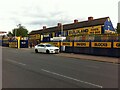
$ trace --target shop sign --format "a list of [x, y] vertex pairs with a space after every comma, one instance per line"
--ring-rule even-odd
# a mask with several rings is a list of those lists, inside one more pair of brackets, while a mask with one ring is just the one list
[[72, 46], [72, 42], [61, 42], [61, 46]]
[[113, 48], [120, 48], [120, 42], [114, 42], [113, 44]]
[[40, 34], [36, 34], [36, 39], [40, 39]]
[[92, 42], [92, 45], [90, 46], [94, 47], [107, 48], [111, 48], [111, 42]]
[[17, 42], [9, 42], [9, 47], [16, 48], [17, 48]]
[[101, 34], [101, 26], [93, 26], [95, 27], [90, 27], [89, 30], [89, 34]]
[[92, 27], [80, 28], [78, 29], [68, 30], [68, 36], [76, 35], [85, 34], [101, 34], [101, 26], [94, 26]]
[[89, 42], [74, 42], [74, 46], [77, 47], [89, 47]]
[[53, 42], [53, 45], [56, 46], [60, 46], [60, 42]]

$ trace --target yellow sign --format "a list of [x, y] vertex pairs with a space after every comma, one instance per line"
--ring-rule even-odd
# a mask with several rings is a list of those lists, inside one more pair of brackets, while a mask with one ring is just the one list
[[113, 45], [114, 48], [120, 48], [120, 42], [114, 42]]
[[107, 48], [111, 48], [111, 42], [92, 42], [91, 46], [94, 47]]
[[101, 34], [101, 26], [92, 26], [94, 27], [90, 27], [89, 30], [89, 34]]
[[34, 35], [30, 35], [30, 39], [40, 39], [40, 34], [36, 34]]
[[74, 42], [74, 46], [77, 47], [89, 47], [89, 42]]
[[92, 26], [94, 27], [89, 27], [76, 29], [72, 30], [68, 30], [68, 34], [69, 36], [74, 35], [87, 34], [101, 34], [101, 26]]
[[40, 39], [40, 34], [36, 34], [36, 39]]
[[72, 42], [61, 42], [61, 46], [72, 46]]
[[60, 42], [53, 42], [53, 45], [56, 46], [60, 46]]
[[9, 42], [9, 47], [13, 48], [17, 48], [17, 42]]

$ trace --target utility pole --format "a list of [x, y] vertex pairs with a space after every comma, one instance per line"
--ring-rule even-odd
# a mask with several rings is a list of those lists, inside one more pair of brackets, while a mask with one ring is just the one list
[[[16, 40], [17, 33], [17, 29], [15, 29], [15, 38]], [[22, 25], [20, 24], [19, 24], [15, 26], [19, 27], [18, 28]]]
[[16, 34], [17, 30], [15, 28], [15, 40], [16, 38]]

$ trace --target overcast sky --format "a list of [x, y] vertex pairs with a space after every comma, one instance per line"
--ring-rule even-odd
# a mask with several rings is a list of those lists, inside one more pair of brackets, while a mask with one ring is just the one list
[[29, 31], [29, 32], [32, 30], [37, 30], [42, 29], [43, 25], [44, 26], [50, 27], [55, 26], [60, 22], [64, 24], [72, 23], [75, 20], [73, 19], [77, 19], [80, 21], [86, 21], [89, 16], [93, 16], [95, 19], [98, 18], [105, 17], [109, 16], [112, 22], [114, 27], [116, 27], [118, 22], [118, 3], [120, 0], [0, 0], [0, 31], [12, 31], [12, 29], [18, 27], [15, 25], [20, 24], [21, 24], [26, 27]]

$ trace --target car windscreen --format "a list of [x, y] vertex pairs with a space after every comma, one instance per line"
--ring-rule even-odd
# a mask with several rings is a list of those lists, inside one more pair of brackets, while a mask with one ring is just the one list
[[54, 46], [49, 44], [47, 45], [45, 46], [47, 47], [56, 47]]

